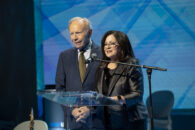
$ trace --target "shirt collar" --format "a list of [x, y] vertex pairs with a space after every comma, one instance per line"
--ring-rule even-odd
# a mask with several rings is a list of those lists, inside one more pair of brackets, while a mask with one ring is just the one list
[[[86, 48], [83, 49], [85, 52], [91, 49], [92, 45], [92, 40], [90, 38], [89, 43], [86, 47]], [[80, 50], [78, 49], [77, 50], [80, 54]]]

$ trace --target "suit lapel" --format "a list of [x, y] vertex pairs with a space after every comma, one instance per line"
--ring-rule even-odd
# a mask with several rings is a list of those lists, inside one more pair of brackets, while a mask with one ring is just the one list
[[[85, 77], [84, 82], [86, 80], [88, 75], [89, 75], [89, 73], [93, 68], [93, 67], [95, 64], [95, 62], [90, 62], [92, 63], [89, 63], [87, 68]], [[95, 53], [98, 54], [99, 53], [97, 47], [96, 48], [95, 43], [92, 43], [91, 54]], [[78, 63], [77, 62], [77, 64], [78, 64]]]
[[113, 76], [110, 82], [109, 86], [108, 95], [110, 96], [111, 93], [115, 86], [117, 82], [121, 76], [124, 70], [124, 65], [117, 65], [119, 66], [115, 69], [117, 70], [115, 71]]
[[80, 78], [79, 66], [78, 63], [78, 52], [76, 48], [75, 48], [73, 52], [73, 64], [71, 65], [76, 66], [73, 68], [77, 69], [74, 71], [76, 71]]
[[84, 82], [86, 80], [88, 75], [89, 75], [89, 72], [93, 69], [94, 63], [94, 62], [90, 63], [89, 63], [87, 68], [85, 77]]
[[99, 78], [100, 80], [100, 82], [98, 82], [98, 86], [100, 86], [100, 88], [98, 88], [100, 93], [103, 94], [103, 90], [104, 82], [104, 76], [105, 72], [104, 69], [101, 69], [101, 73], [99, 74], [101, 74]]

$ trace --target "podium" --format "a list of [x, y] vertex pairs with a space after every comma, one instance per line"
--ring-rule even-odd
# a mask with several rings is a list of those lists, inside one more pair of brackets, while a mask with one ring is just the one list
[[[94, 91], [70, 91], [66, 92], [62, 91], [57, 91], [54, 89], [48, 89], [50, 90], [45, 90], [39, 91], [38, 90], [37, 95], [42, 96], [42, 97], [54, 102], [55, 102], [62, 105], [63, 106], [70, 109], [70, 110], [74, 108], [75, 107], [87, 106], [90, 108], [94, 107], [94, 106], [98, 107], [99, 106], [106, 106], [117, 105], [121, 105], [120, 103], [112, 99]], [[67, 130], [71, 129], [70, 122], [72, 121], [69, 119], [67, 119], [65, 123], [66, 123], [65, 125]], [[66, 116], [67, 114], [67, 118], [71, 116], [71, 111], [67, 111]], [[91, 116], [90, 117], [91, 119]]]

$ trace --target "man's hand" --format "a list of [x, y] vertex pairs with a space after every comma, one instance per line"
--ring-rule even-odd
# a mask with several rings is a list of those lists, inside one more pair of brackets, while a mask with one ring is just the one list
[[82, 107], [75, 108], [72, 110], [72, 114], [76, 120], [76, 122], [79, 122], [86, 123], [86, 119], [89, 115], [90, 113], [90, 109], [88, 107], [84, 106]]

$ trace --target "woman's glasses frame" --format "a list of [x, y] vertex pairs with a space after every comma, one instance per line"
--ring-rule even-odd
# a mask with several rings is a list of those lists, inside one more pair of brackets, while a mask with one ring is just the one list
[[106, 43], [104, 44], [104, 48], [110, 47], [114, 48], [112, 47], [118, 47], [120, 45], [116, 42], [113, 42], [108, 44]]

